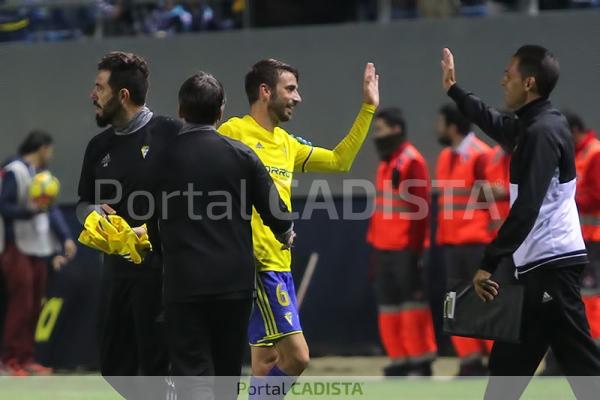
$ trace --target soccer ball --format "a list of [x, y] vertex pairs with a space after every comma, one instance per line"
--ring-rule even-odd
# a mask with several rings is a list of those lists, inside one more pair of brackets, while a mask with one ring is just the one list
[[46, 208], [53, 204], [57, 197], [60, 191], [60, 181], [48, 171], [44, 171], [35, 175], [32, 180], [29, 190], [29, 195], [32, 202], [40, 208]]

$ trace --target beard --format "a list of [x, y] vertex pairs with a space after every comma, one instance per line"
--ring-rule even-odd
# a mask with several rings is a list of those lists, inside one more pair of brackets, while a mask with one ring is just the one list
[[[107, 126], [112, 125], [116, 117], [122, 113], [123, 107], [114, 95], [102, 108], [101, 106], [102, 114], [95, 115], [97, 126], [102, 128]], [[94, 102], [95, 106], [99, 106], [99, 103]]]
[[273, 97], [270, 102], [268, 107], [271, 113], [276, 117], [279, 122], [286, 122], [290, 120], [291, 116], [286, 113], [286, 108], [291, 105], [281, 100], [277, 97]]
[[405, 139], [403, 134], [394, 134], [389, 136], [381, 138], [375, 138], [374, 141], [375, 147], [381, 161], [389, 161], [390, 157], [394, 154], [400, 145]]

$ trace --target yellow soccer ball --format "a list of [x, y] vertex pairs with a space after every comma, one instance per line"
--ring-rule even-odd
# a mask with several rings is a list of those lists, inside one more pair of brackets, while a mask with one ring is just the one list
[[60, 181], [48, 171], [44, 171], [35, 175], [32, 180], [29, 190], [29, 195], [32, 202], [41, 208], [46, 208], [54, 203], [60, 191]]

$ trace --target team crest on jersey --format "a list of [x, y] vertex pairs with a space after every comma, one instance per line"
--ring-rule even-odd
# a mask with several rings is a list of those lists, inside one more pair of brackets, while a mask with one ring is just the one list
[[292, 312], [286, 312], [286, 314], [284, 316], [286, 320], [287, 320], [289, 324], [293, 326], [293, 319]]
[[107, 167], [109, 164], [111, 160], [110, 154], [108, 152], [101, 161], [101, 166], [103, 167]]
[[141, 152], [142, 156], [145, 160], [147, 153], [148, 155], [149, 150], [149, 146], [148, 145], [144, 145], [143, 147], [142, 145]]

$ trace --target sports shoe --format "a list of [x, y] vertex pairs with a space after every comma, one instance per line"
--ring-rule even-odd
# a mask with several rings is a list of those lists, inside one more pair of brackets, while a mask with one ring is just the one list
[[385, 367], [384, 368], [384, 376], [389, 377], [391, 377], [406, 376], [408, 371], [407, 370], [407, 363], [399, 364], [392, 363]]
[[29, 374], [16, 359], [12, 359], [7, 361], [4, 365], [4, 370], [8, 376], [15, 376], [24, 377], [29, 376]]
[[53, 373], [53, 369], [48, 367], [46, 367], [34, 361], [29, 361], [23, 365], [23, 368], [28, 374], [33, 375], [50, 375]]
[[410, 365], [408, 369], [408, 376], [419, 377], [430, 377], [433, 375], [432, 366], [432, 361], [425, 361], [427, 362], [422, 362], [415, 364]]
[[485, 376], [489, 375], [488, 369], [484, 366], [482, 361], [479, 359], [471, 361], [461, 363], [460, 366], [459, 372], [457, 376], [462, 377]]

